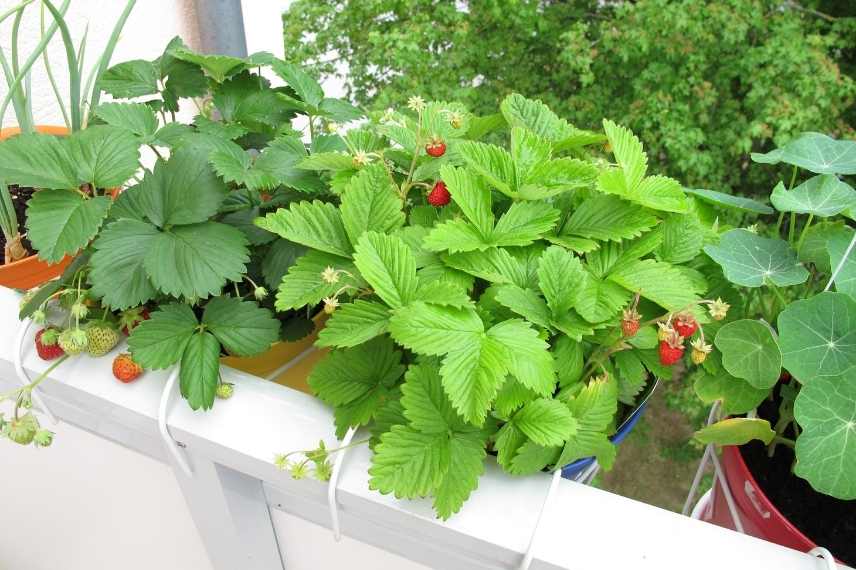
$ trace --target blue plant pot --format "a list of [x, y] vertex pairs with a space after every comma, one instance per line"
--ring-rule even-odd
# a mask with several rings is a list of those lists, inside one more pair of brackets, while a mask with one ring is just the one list
[[[657, 386], [658, 382], [655, 382], [642, 401], [634, 411], [624, 421], [614, 435], [609, 438], [614, 445], [618, 445], [628, 436], [640, 419], [646, 408], [650, 398]], [[596, 461], [595, 457], [587, 457], [575, 461], [567, 465], [562, 468], [562, 478], [573, 480], [579, 475], [592, 465]]]

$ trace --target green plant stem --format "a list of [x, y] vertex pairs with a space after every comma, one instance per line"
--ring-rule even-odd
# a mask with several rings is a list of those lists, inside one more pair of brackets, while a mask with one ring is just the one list
[[[56, 99], [64, 121], [66, 128], [71, 129], [71, 123], [54, 76], [50, 62], [48, 50], [46, 48], [43, 52], [43, 60], [48, 80]], [[40, 16], [40, 30], [41, 36], [45, 36], [45, 16], [44, 5], [41, 5]]]
[[777, 237], [780, 233], [781, 227], [784, 217], [785, 213], [780, 211], [776, 224], [774, 233]]
[[55, 361], [32, 382], [24, 386], [0, 395], [0, 402], [13, 396], [17, 397], [18, 395], [27, 391], [31, 391], [49, 376], [52, 371], [56, 369], [59, 365], [70, 357], [68, 354], [65, 354]]
[[61, 36], [66, 52], [69, 76], [69, 107], [71, 119], [71, 127], [72, 131], [78, 131], [81, 127], [81, 119], [80, 96], [81, 82], [76, 51], [67, 25], [62, 14], [57, 9], [50, 0], [42, 0], [43, 4], [48, 8], [60, 30]]
[[804, 241], [808, 231], [814, 219], [814, 214], [810, 214], [800, 234], [797, 244], [796, 248], [798, 256], [799, 256]]
[[[9, 91], [0, 106], [0, 126], [3, 124], [6, 110], [16, 91], [21, 84], [24, 78], [47, 45], [59, 26], [55, 21], [49, 28], [46, 35], [38, 43], [29, 57], [21, 67], [19, 75], [17, 74], [9, 87]], [[64, 15], [68, 8], [71, 0], [64, 0], [59, 12]]]
[[795, 230], [796, 214], [791, 211], [790, 215], [788, 235], [788, 242], [793, 245], [794, 236], [795, 234]]
[[789, 190], [793, 189], [796, 179], [796, 177], [798, 169], [796, 165], [794, 165], [792, 170], [792, 174], [788, 189]]
[[308, 126], [310, 137], [310, 144], [315, 141], [314, 129], [313, 120], [313, 116], [311, 115], [307, 115], [308, 119]]
[[[99, 103], [101, 90], [99, 85], [101, 77], [108, 67], [122, 30], [131, 12], [135, 5], [136, 0], [129, 0], [115, 25], [112, 31], [107, 44], [100, 58], [95, 72], [92, 90], [90, 99], [90, 108], [93, 109], [97, 107]], [[88, 85], [86, 91], [89, 92]], [[89, 85], [89, 79], [86, 84]]]
[[[773, 293], [776, 299], [780, 305], [780, 311], [787, 307], [787, 302], [777, 287], [771, 282], [767, 281], [767, 285]], [[775, 312], [775, 307], [773, 307], [773, 312]]]

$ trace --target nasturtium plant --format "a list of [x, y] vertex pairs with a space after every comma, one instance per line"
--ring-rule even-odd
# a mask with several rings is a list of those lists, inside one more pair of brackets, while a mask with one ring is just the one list
[[[502, 469], [514, 476], [555, 469], [591, 455], [609, 469], [616, 453], [610, 438], [658, 377], [668, 377], [687, 347], [698, 364], [711, 352], [700, 326], [727, 310], [725, 302], [702, 299], [709, 285], [700, 272], [684, 264], [698, 256], [703, 245], [691, 202], [677, 181], [648, 173], [646, 153], [632, 132], [605, 120], [605, 135], [576, 129], [539, 102], [514, 94], [502, 101], [499, 118], [475, 117], [459, 104], [410, 98], [407, 110], [390, 110], [343, 136], [347, 149], [316, 153], [297, 165], [323, 174], [337, 198], [294, 202], [255, 220], [257, 226], [308, 249], [284, 275], [275, 300], [278, 311], [319, 307], [330, 316], [316, 343], [332, 350], [313, 369], [308, 381], [315, 395], [333, 407], [337, 435], [342, 438], [350, 428], [369, 426], [372, 436], [371, 488], [403, 498], [432, 496], [436, 514], [445, 519], [458, 511], [478, 483], [487, 454], [495, 455]], [[320, 479], [329, 476], [329, 447], [277, 457], [278, 464], [301, 478], [312, 462]], [[607, 140], [618, 164], [611, 166], [599, 145]], [[499, 144], [479, 140], [490, 131]]]
[[[767, 417], [754, 418], [748, 425], [743, 417], [723, 420], [697, 433], [704, 443], [741, 444], [756, 438], [769, 445], [771, 456], [778, 444], [793, 448], [795, 459], [794, 474], [807, 480], [815, 490], [846, 501], [856, 498], [856, 327], [856, 295], [853, 287], [856, 235], [851, 226], [856, 210], [856, 193], [845, 176], [856, 174], [856, 140], [835, 140], [819, 133], [808, 133], [765, 155], [752, 155], [757, 163], [790, 165], [787, 186], [779, 181], [769, 196], [775, 211], [701, 193], [697, 195], [721, 208], [740, 208], [753, 223], [746, 228], [723, 228], [717, 242], [705, 246], [704, 251], [721, 269], [723, 278], [740, 289], [729, 288], [743, 309], [730, 312], [735, 319], [718, 328], [714, 343], [722, 354], [696, 373], [696, 391], [705, 402], [721, 401], [725, 414], [742, 414], [754, 409], [769, 396], [777, 397], [779, 414], [772, 429]], [[778, 211], [778, 220], [754, 219]], [[801, 169], [814, 174], [800, 182]]]

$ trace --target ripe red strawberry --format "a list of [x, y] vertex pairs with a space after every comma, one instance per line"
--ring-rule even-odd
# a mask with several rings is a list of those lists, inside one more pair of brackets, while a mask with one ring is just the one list
[[621, 327], [623, 336], [628, 338], [636, 335], [640, 327], [640, 314], [634, 309], [625, 309], [622, 316]]
[[434, 137], [425, 147], [426, 152], [429, 156], [433, 157], [438, 158], [444, 155], [446, 150], [446, 144], [440, 138]]
[[145, 306], [124, 310], [120, 315], [119, 320], [119, 324], [123, 333], [126, 335], [130, 335], [134, 328], [144, 321], [149, 319], [149, 313]]
[[140, 376], [143, 370], [139, 364], [134, 361], [129, 353], [121, 353], [113, 360], [112, 369], [114, 376], [120, 381], [124, 383], [130, 383]]
[[680, 360], [684, 353], [684, 347], [682, 344], [674, 345], [668, 341], [659, 341], [659, 358], [662, 365], [671, 366]]
[[444, 182], [442, 181], [437, 181], [427, 196], [428, 202], [435, 207], [441, 207], [449, 204], [451, 196]]
[[38, 331], [35, 336], [35, 344], [39, 357], [45, 360], [52, 360], [65, 354], [65, 351], [59, 346], [58, 341], [59, 331], [53, 327], [48, 327]]
[[683, 313], [678, 315], [673, 324], [673, 328], [683, 337], [688, 338], [694, 334], [698, 328], [698, 323], [692, 315]]

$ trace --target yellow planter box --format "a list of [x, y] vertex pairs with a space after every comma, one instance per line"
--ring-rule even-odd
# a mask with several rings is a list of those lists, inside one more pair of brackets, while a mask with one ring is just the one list
[[327, 353], [328, 349], [315, 349], [313, 345], [326, 319], [326, 315], [322, 313], [312, 319], [315, 323], [315, 328], [311, 334], [300, 340], [292, 342], [277, 342], [267, 351], [257, 356], [251, 357], [241, 357], [229, 356], [221, 358], [221, 364], [270, 380], [274, 382], [306, 393], [311, 394], [307, 381], [309, 375], [313, 367]]

